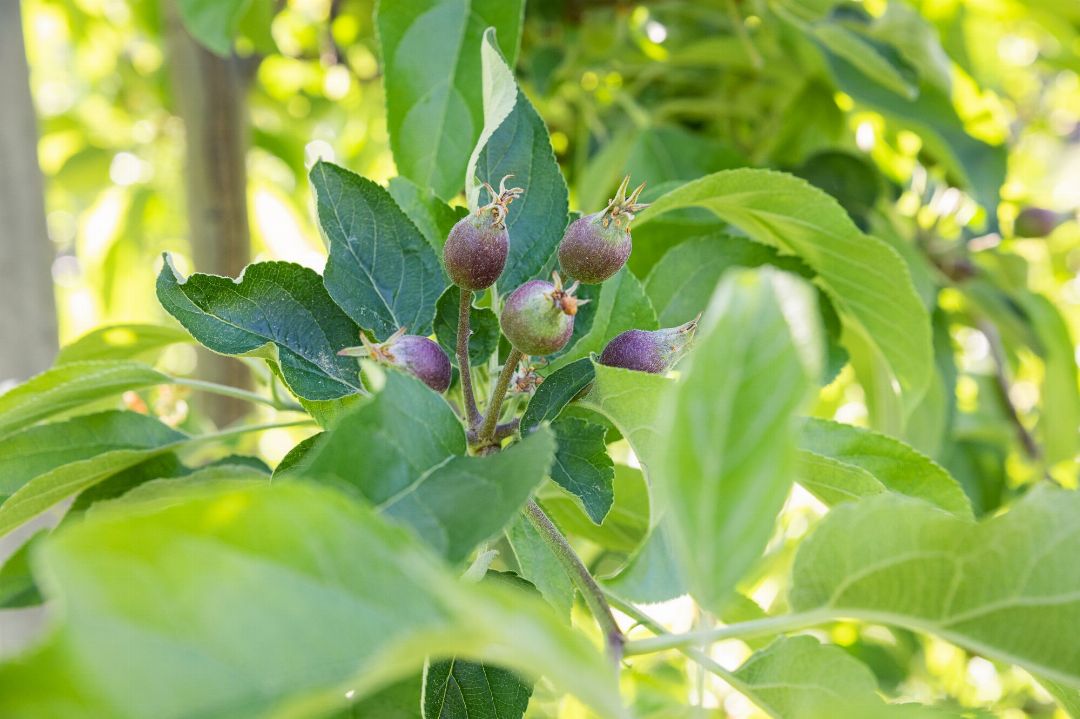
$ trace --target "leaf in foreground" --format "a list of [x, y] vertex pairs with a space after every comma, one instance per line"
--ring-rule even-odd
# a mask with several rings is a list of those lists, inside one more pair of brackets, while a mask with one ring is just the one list
[[1071, 634], [1060, 630], [1080, 623], [1080, 494], [1041, 485], [1006, 513], [975, 524], [926, 503], [893, 494], [884, 494], [834, 508], [798, 552], [790, 601], [794, 611], [825, 610], [828, 614], [885, 623], [934, 634], [990, 658], [1022, 666], [1031, 672], [1080, 689], [1080, 652]]
[[661, 444], [653, 478], [668, 514], [666, 526], [675, 551], [689, 579], [692, 594], [705, 607], [715, 607], [730, 594], [736, 582], [763, 551], [791, 485], [796, 434], [795, 413], [803, 407], [816, 374], [811, 358], [820, 358], [820, 352], [805, 346], [804, 330], [817, 339], [812, 318], [816, 308], [810, 287], [791, 275], [769, 271], [730, 271], [718, 288], [703, 319], [696, 348], [682, 377], [666, 395], [661, 412]]
[[44, 542], [35, 560], [35, 572], [49, 577], [48, 590], [61, 613], [59, 630], [36, 650], [0, 665], [0, 715], [17, 719], [46, 716], [180, 719], [193, 716], [264, 715], [271, 711], [297, 715], [325, 714], [344, 704], [346, 690], [360, 698], [394, 679], [419, 671], [428, 652], [489, 660], [533, 676], [542, 674], [560, 688], [574, 693], [604, 716], [623, 716], [612, 672], [597, 650], [562, 624], [540, 601], [512, 588], [462, 584], [405, 533], [386, 524], [372, 512], [332, 492], [307, 485], [285, 484], [274, 487], [229, 489], [148, 513], [103, 515], [62, 530]]
[[614, 476], [614, 465], [606, 450], [606, 427], [574, 417], [557, 419], [552, 426], [557, 440], [557, 449], [551, 471], [551, 479], [580, 500], [588, 516], [597, 524], [602, 524], [614, 500], [613, 480]]

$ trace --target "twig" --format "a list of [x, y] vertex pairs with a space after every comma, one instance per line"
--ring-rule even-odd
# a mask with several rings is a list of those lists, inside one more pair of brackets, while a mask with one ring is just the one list
[[472, 381], [471, 367], [469, 356], [469, 341], [471, 333], [470, 316], [472, 305], [473, 291], [462, 288], [460, 292], [460, 298], [456, 350], [464, 404], [470, 430], [474, 429], [483, 421], [476, 404]]
[[513, 374], [523, 355], [516, 349], [512, 349], [499, 376], [494, 393], [491, 397], [483, 425], [479, 431], [478, 440], [481, 444], [485, 444], [493, 440], [501, 409], [503, 399], [507, 391]]
[[1007, 375], [1007, 359], [1002, 339], [996, 326], [988, 320], [980, 318], [977, 322], [978, 327], [988, 341], [990, 351], [995, 367], [995, 378], [1005, 410], [1028, 457], [1034, 461], [1041, 461], [1042, 453], [1040, 446], [1034, 437], [1024, 425], [1017, 409], [1010, 396], [1011, 382]]
[[537, 503], [530, 499], [525, 508], [526, 516], [552, 550], [555, 556], [583, 596], [588, 607], [604, 633], [609, 655], [617, 666], [622, 660], [625, 638], [612, 613], [604, 593], [564, 536]]

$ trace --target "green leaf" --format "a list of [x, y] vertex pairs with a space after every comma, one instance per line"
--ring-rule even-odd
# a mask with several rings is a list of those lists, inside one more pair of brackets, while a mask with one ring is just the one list
[[4, 561], [0, 569], [0, 609], [12, 609], [40, 605], [44, 601], [32, 574], [30, 563], [30, 556], [42, 539], [48, 535], [48, 530], [41, 529], [37, 532]]
[[817, 283], [825, 290], [842, 317], [847, 348], [855, 341], [870, 348], [889, 371], [891, 383], [866, 386], [867, 392], [883, 395], [901, 395], [906, 410], [915, 406], [931, 381], [933, 362], [929, 317], [917, 295], [904, 262], [886, 243], [861, 233], [834, 199], [800, 179], [781, 173], [755, 169], [741, 169], [720, 172], [688, 184], [657, 199], [637, 220], [639, 226], [676, 209], [700, 206], [746, 231], [752, 238], [798, 256], [817, 274]]
[[971, 505], [959, 483], [942, 467], [913, 448], [896, 439], [865, 429], [820, 419], [806, 419], [799, 440], [798, 481], [827, 504], [890, 491], [925, 500], [959, 516], [972, 517]]
[[[484, 364], [493, 353], [497, 350], [500, 336], [500, 328], [498, 318], [491, 309], [471, 306], [470, 315], [469, 362], [472, 367]], [[454, 366], [458, 365], [456, 351], [460, 297], [460, 288], [451, 284], [441, 295], [436, 305], [434, 331], [439, 344], [446, 352]]]
[[80, 516], [92, 506], [100, 502], [117, 498], [145, 483], [156, 479], [180, 477], [191, 473], [192, 470], [185, 466], [174, 452], [155, 455], [144, 461], [109, 477], [103, 481], [79, 493], [64, 517], [65, 522]]
[[524, 682], [513, 672], [479, 663], [453, 659], [433, 662], [425, 669], [424, 678], [425, 683], [423, 713], [424, 719], [520, 719], [527, 708], [532, 691], [531, 685]]
[[612, 671], [594, 647], [564, 626], [539, 599], [513, 587], [463, 584], [407, 534], [337, 494], [307, 485], [287, 483], [277, 486], [236, 486], [145, 512], [103, 514], [54, 533], [35, 554], [35, 574], [47, 576], [61, 626], [36, 650], [0, 666], [0, 714], [11, 717], [48, 716], [117, 718], [255, 715], [323, 716], [346, 704], [348, 694], [359, 699], [400, 677], [419, 672], [427, 652], [493, 662], [532, 677], [543, 674], [557, 687], [573, 692], [603, 716], [623, 717]]
[[560, 418], [551, 425], [557, 439], [557, 448], [551, 470], [551, 479], [580, 500], [588, 516], [597, 524], [602, 524], [614, 500], [613, 480], [614, 476], [613, 463], [606, 450], [606, 427], [577, 418]]
[[[1080, 387], [1078, 383], [1076, 354], [1068, 326], [1059, 312], [1047, 298], [1030, 292], [1017, 294], [1017, 300], [1023, 308], [1041, 347], [1040, 352], [1045, 367], [1040, 391], [1041, 409], [1038, 426], [1044, 454], [1049, 464], [1075, 459], [1080, 447]], [[0, 407], [4, 400], [0, 396]]]
[[615, 275], [603, 283], [590, 330], [573, 345], [567, 353], [559, 357], [552, 365], [556, 369], [578, 359], [587, 357], [593, 353], [600, 353], [609, 341], [622, 332], [632, 329], [654, 330], [659, 327], [654, 309], [640, 282], [625, 266]]
[[534, 585], [545, 599], [556, 611], [559, 616], [569, 623], [575, 595], [575, 587], [558, 559], [553, 553], [551, 547], [545, 539], [541, 537], [531, 522], [519, 512], [506, 528], [506, 538], [513, 552], [520, 575]]
[[182, 280], [168, 256], [156, 283], [159, 302], [201, 343], [219, 354], [260, 357], [278, 364], [284, 383], [299, 397], [312, 400], [336, 399], [361, 391], [356, 361], [351, 358], [337, 356], [339, 350], [356, 344], [359, 328], [329, 297], [318, 274], [299, 265], [283, 262], [263, 262], [249, 265], [238, 280], [198, 273]]
[[151, 457], [168, 452], [189, 441], [189, 437], [148, 416], [125, 411], [109, 411], [29, 428], [0, 441], [0, 495], [4, 500], [0, 507], [0, 536], [53, 505]]
[[329, 241], [330, 252], [323, 280], [329, 295], [360, 327], [372, 331], [380, 341], [406, 326], [412, 334], [425, 335], [430, 333], [437, 299], [445, 287], [445, 280], [439, 260], [433, 248], [385, 189], [375, 183], [336, 165], [320, 161], [311, 170], [310, 177], [317, 194], [319, 222]]
[[547, 376], [530, 399], [521, 419], [522, 432], [532, 431], [543, 422], [552, 422], [567, 405], [591, 383], [594, 377], [593, 361], [586, 357], [564, 366]]
[[790, 601], [794, 611], [824, 610], [830, 614], [929, 632], [986, 657], [1021, 666], [1033, 673], [1080, 689], [1080, 655], [1070, 634], [1060, 630], [1080, 623], [1080, 573], [1075, 559], [1080, 549], [1080, 494], [1040, 485], [1004, 514], [977, 523], [952, 515], [926, 503], [889, 493], [834, 508], [800, 548], [795, 563]]
[[658, 423], [658, 407], [664, 395], [674, 383], [663, 376], [602, 365], [594, 363], [595, 378], [591, 390], [580, 401], [581, 406], [599, 413], [608, 418], [630, 444], [650, 480], [655, 481], [652, 474], [658, 456], [669, 437], [663, 434]]
[[134, 362], [91, 361], [73, 363], [55, 367], [0, 395], [0, 437], [29, 426], [41, 420], [126, 391], [144, 388], [169, 382], [170, 378], [148, 366]]
[[84, 335], [61, 349], [55, 361], [55, 365], [94, 360], [129, 360], [140, 359], [148, 361], [157, 357], [163, 349], [175, 344], [193, 342], [192, 337], [182, 329], [163, 326], [143, 324], [118, 324], [98, 328]]
[[507, 524], [548, 472], [556, 446], [551, 432], [543, 429], [498, 454], [485, 457], [467, 457], [465, 431], [445, 400], [414, 378], [389, 371], [383, 391], [342, 418], [311, 451], [301, 470], [313, 478], [336, 483], [359, 492], [382, 512], [413, 529], [453, 563], [461, 560], [479, 543], [497, 533]]
[[542, 491], [538, 500], [552, 520], [566, 532], [582, 538], [610, 551], [631, 554], [639, 548], [649, 532], [650, 520], [649, 490], [642, 470], [623, 464], [615, 464], [613, 484], [614, 501], [602, 525], [597, 525], [585, 515], [576, 500], [559, 490], [552, 488], [546, 491]]
[[332, 717], [332, 719], [369, 719], [374, 716], [383, 719], [416, 719], [421, 707], [422, 677], [417, 675], [395, 683], [359, 701], [340, 713]]
[[636, 603], [656, 603], [673, 599], [688, 592], [688, 585], [685, 573], [672, 548], [668, 519], [664, 517], [653, 529], [623, 570], [616, 575], [604, 581], [604, 586], [619, 596]]
[[918, 94], [917, 79], [913, 70], [893, 47], [863, 35], [842, 23], [826, 21], [809, 26], [803, 26], [825, 51], [840, 57], [849, 63], [868, 79], [891, 92], [908, 99], [914, 99]]
[[522, 0], [420, 0], [416, 2], [384, 2], [377, 5], [376, 21], [385, 76], [388, 127], [394, 159], [401, 174], [423, 187], [430, 187], [440, 197], [449, 198], [461, 191], [466, 165], [483, 125], [481, 62], [481, 38], [488, 27], [497, 29], [500, 52], [513, 63], [516, 58], [524, 10]]
[[764, 549], [790, 487], [793, 472], [796, 429], [794, 414], [805, 404], [817, 373], [813, 363], [821, 350], [801, 354], [816, 340], [813, 292], [793, 276], [770, 270], [729, 272], [717, 290], [702, 321], [697, 346], [681, 379], [665, 397], [659, 424], [661, 437], [653, 482], [664, 501], [671, 544], [690, 581], [691, 593], [704, 607], [717, 607]]
[[811, 636], [780, 637], [748, 659], [732, 674], [732, 685], [771, 716], [780, 719], [829, 719], [846, 716], [868, 719], [927, 716], [923, 708], [916, 705], [889, 706], [877, 694], [877, 680], [870, 669], [839, 647], [822, 644]]
[[659, 327], [674, 327], [692, 319], [704, 310], [724, 272], [733, 267], [753, 268], [765, 265], [801, 265], [792, 257], [780, 257], [774, 248], [741, 237], [721, 235], [717, 237], [699, 237], [676, 245], [666, 252], [650, 272], [644, 284], [645, 292], [655, 309]]
[[426, 190], [419, 187], [407, 178], [398, 176], [388, 182], [387, 190], [401, 209], [417, 227], [431, 246], [438, 257], [442, 256], [443, 246], [451, 230], [458, 220], [467, 213], [467, 209], [462, 207], [450, 207], [436, 196], [430, 189]]
[[[524, 282], [544, 273], [554, 255], [568, 221], [568, 191], [552, 148], [545, 123], [521, 90], [517, 88], [513, 109], [500, 121], [492, 117], [498, 124], [488, 137], [488, 123], [475, 151], [475, 167], [470, 163], [471, 174], [467, 179], [470, 208], [478, 204], [478, 188], [473, 177], [496, 185], [503, 176], [513, 174], [513, 185], [524, 188], [525, 194], [509, 207], [506, 225], [510, 240], [509, 252], [505, 268], [497, 283], [498, 291], [505, 295]], [[485, 65], [485, 81], [497, 86], [485, 98], [485, 116], [489, 113], [488, 104], [508, 95], [507, 77], [512, 78], [512, 73], [493, 44], [494, 38], [487, 34], [483, 56]]]
[[208, 49], [220, 56], [231, 55], [233, 43], [241, 22], [253, 3], [269, 3], [271, 0], [177, 0], [181, 19], [190, 34]]

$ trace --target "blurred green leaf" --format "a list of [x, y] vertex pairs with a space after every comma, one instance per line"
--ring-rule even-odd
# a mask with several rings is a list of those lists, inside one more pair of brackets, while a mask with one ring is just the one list
[[512, 587], [462, 584], [406, 534], [385, 524], [374, 513], [323, 489], [292, 485], [221, 490], [146, 513], [104, 515], [60, 531], [44, 543], [35, 561], [35, 572], [48, 574], [53, 595], [64, 599], [60, 628], [38, 649], [0, 666], [0, 712], [7, 716], [117, 717], [221, 715], [291, 711], [298, 715], [325, 714], [346, 704], [345, 691], [360, 698], [397, 678], [419, 670], [427, 652], [494, 661], [533, 676], [543, 674], [558, 687], [574, 692], [603, 715], [622, 716], [612, 670], [593, 648], [563, 625], [537, 600]]
[[521, 0], [420, 0], [416, 2], [379, 2], [376, 17], [385, 76], [390, 143], [399, 172], [423, 187], [430, 187], [441, 198], [451, 198], [461, 190], [465, 167], [483, 125], [480, 43], [488, 26], [497, 29], [499, 48], [512, 66], [516, 58], [524, 9]]
[[82, 336], [73, 342], [61, 348], [56, 360], [57, 365], [94, 360], [139, 360], [149, 361], [156, 358], [164, 349], [175, 344], [194, 342], [192, 338], [185, 330], [165, 326], [142, 324], [118, 324], [98, 328]]

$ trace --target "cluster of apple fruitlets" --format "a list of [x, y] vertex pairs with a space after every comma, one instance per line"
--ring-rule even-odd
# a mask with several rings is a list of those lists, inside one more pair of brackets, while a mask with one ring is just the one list
[[[536, 279], [525, 282], [506, 297], [500, 317], [500, 330], [513, 347], [488, 408], [487, 421], [476, 411], [467, 356], [468, 318], [473, 294], [495, 285], [505, 268], [510, 242], [506, 221], [511, 203], [524, 194], [524, 188], [506, 187], [510, 176], [503, 177], [497, 192], [489, 183], [482, 183], [491, 201], [454, 224], [443, 249], [443, 264], [452, 282], [461, 289], [462, 311], [459, 320], [459, 364], [470, 429], [483, 440], [491, 441], [504, 393], [519, 362], [524, 358], [554, 354], [566, 346], [572, 336], [578, 308], [587, 302], [573, 296], [580, 283], [599, 284], [616, 274], [626, 264], [632, 249], [630, 225], [636, 214], [648, 206], [638, 201], [645, 184], [628, 193], [630, 177], [626, 176], [605, 210], [580, 217], [568, 226], [558, 248], [559, 266], [574, 281], [566, 287], [558, 272], [553, 272], [551, 282]], [[426, 337], [406, 334], [405, 327], [379, 344], [362, 335], [362, 346], [346, 348], [339, 354], [367, 358], [408, 371], [439, 393], [447, 391], [453, 378], [450, 358], [437, 343]], [[610, 340], [598, 359], [604, 365], [657, 374], [666, 372], [683, 356], [694, 335], [697, 319], [680, 326], [653, 331], [629, 330]]]

